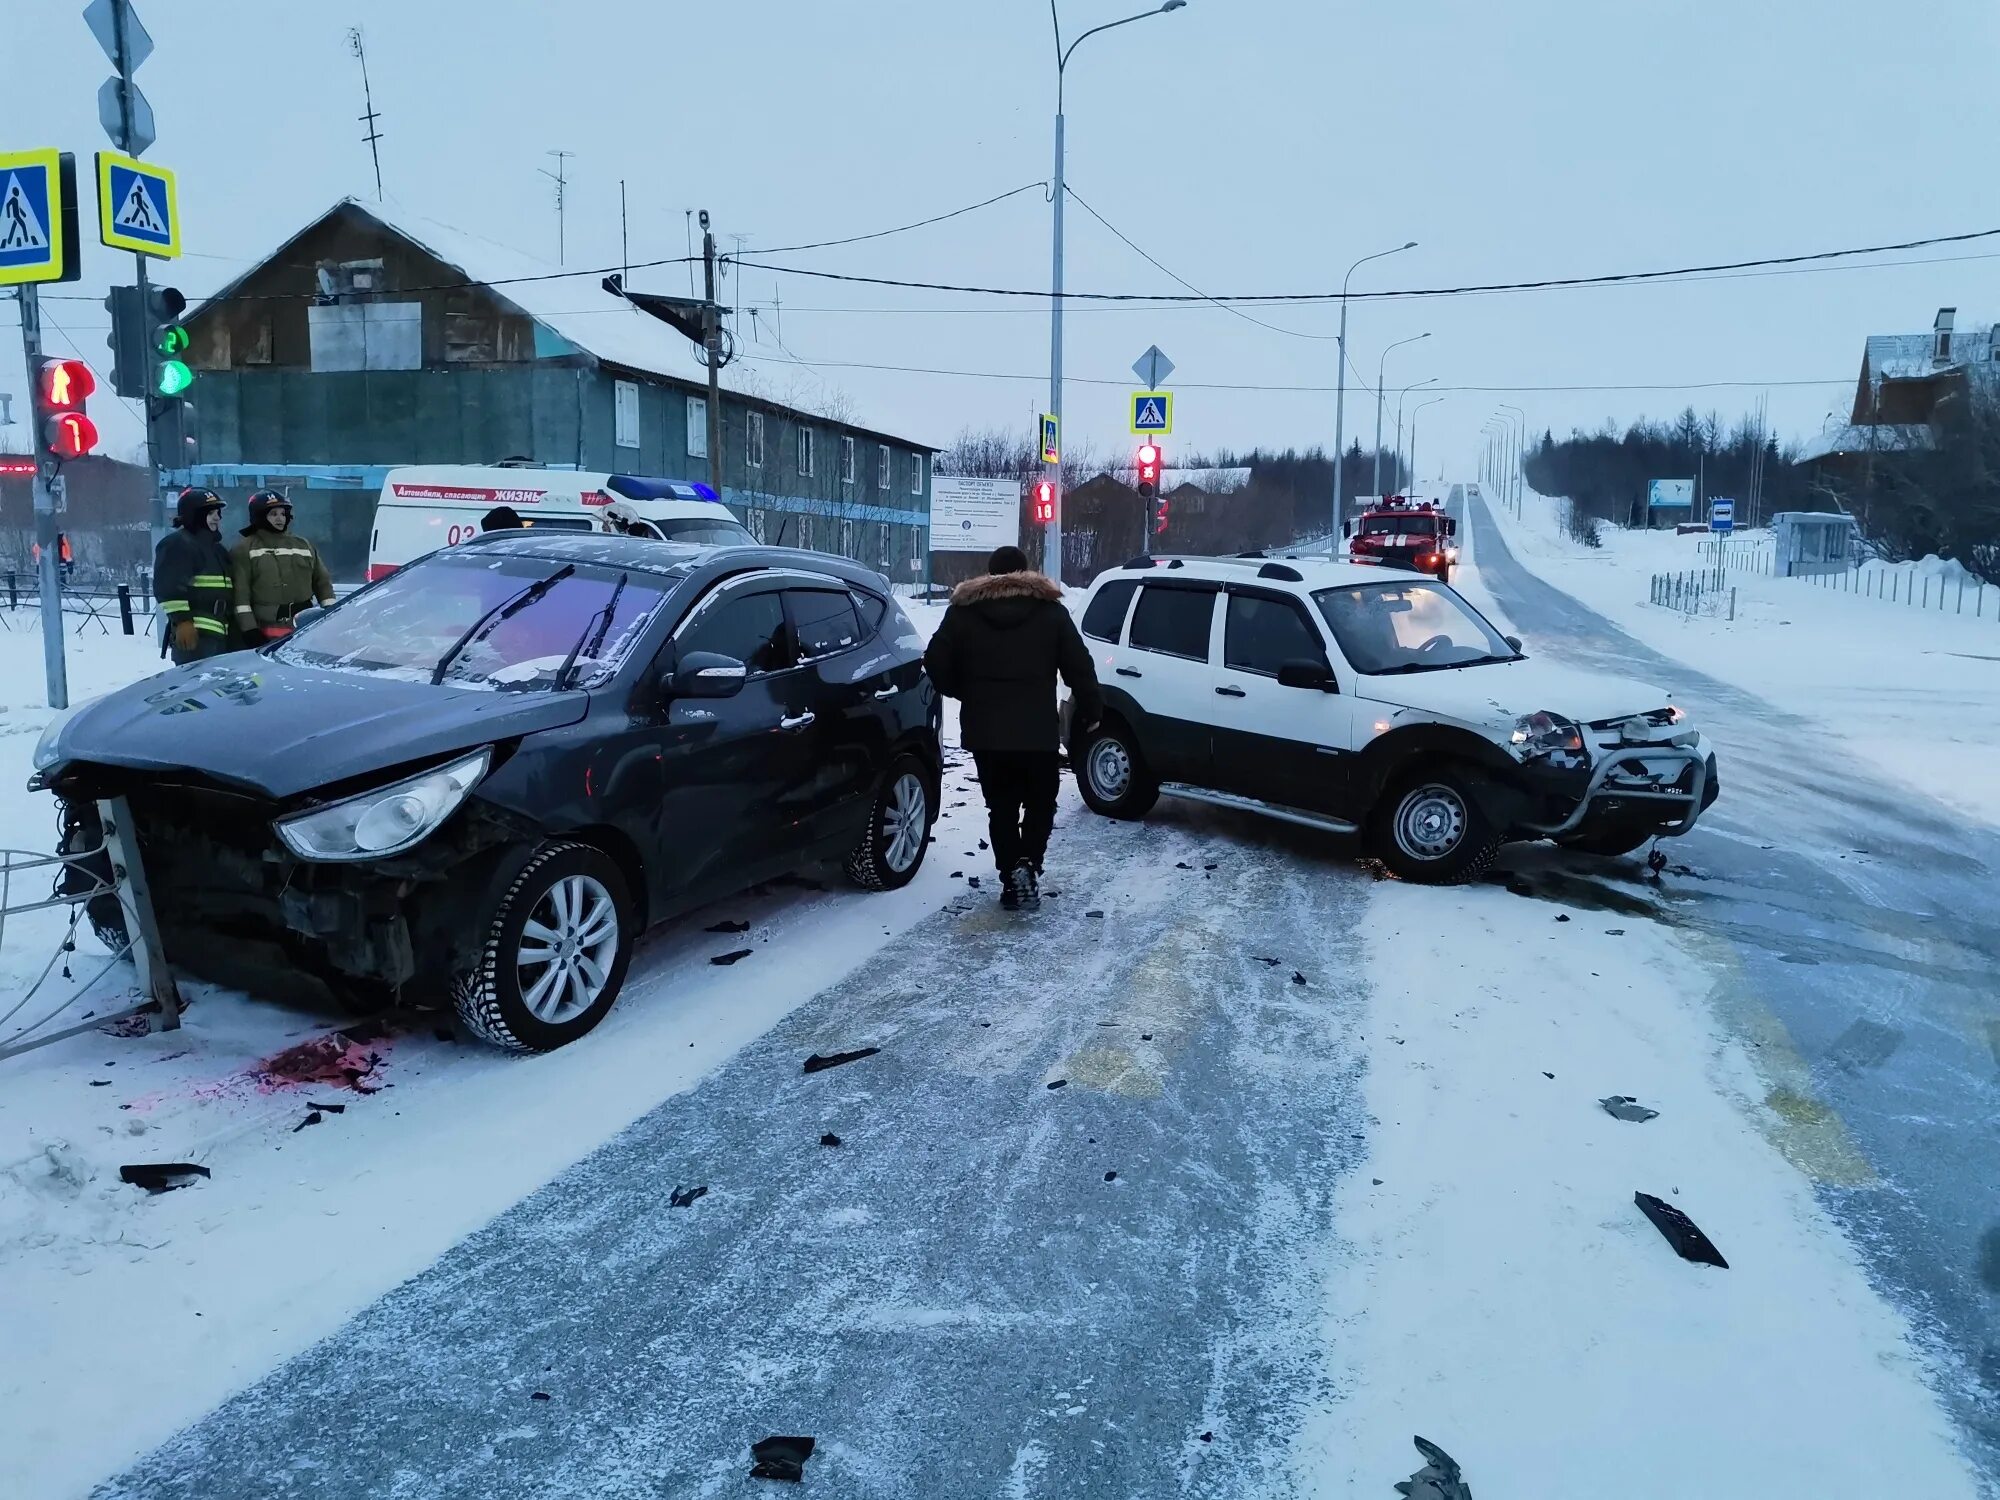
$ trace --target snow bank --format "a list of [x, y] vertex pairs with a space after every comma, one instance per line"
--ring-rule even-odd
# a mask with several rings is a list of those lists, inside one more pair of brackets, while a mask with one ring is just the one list
[[[1710, 1026], [1701, 969], [1667, 932], [1646, 922], [1521, 898], [1490, 886], [1447, 892], [1382, 883], [1368, 919], [1367, 1105], [1375, 1121], [1370, 1156], [1341, 1186], [1337, 1215], [1348, 1241], [1323, 1318], [1341, 1397], [1302, 1433], [1292, 1459], [1302, 1493], [1375, 1495], [1418, 1466], [1413, 1433], [1448, 1450], [1481, 1500], [1531, 1500], [1616, 1493], [1623, 1500], [1976, 1496], [1977, 1487], [1902, 1328], [1800, 1176], [1765, 1137], [1764, 1087], [1738, 1047]], [[1683, 1262], [1633, 1203], [1641, 1190], [1684, 1210], [1722, 1249], [1727, 1271]], [[1643, 1125], [1614, 1120], [1597, 1102], [1612, 1093], [1634, 1095], [1661, 1114]]]

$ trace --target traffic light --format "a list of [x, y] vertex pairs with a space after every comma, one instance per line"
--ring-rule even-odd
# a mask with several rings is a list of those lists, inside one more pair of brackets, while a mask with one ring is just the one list
[[1169, 501], [1163, 496], [1157, 503], [1157, 516], [1154, 528], [1155, 534], [1164, 533], [1168, 526], [1169, 514]]
[[1138, 493], [1143, 500], [1151, 501], [1158, 495], [1161, 477], [1162, 453], [1158, 444], [1148, 442], [1141, 444], [1137, 451]]
[[96, 425], [84, 410], [88, 397], [96, 391], [96, 378], [86, 363], [77, 359], [46, 359], [38, 368], [35, 393], [38, 428], [44, 448], [60, 461], [82, 457], [94, 451], [100, 439]]
[[151, 362], [149, 328], [145, 300], [137, 286], [113, 286], [103, 303], [110, 316], [110, 332], [106, 342], [113, 356], [109, 376], [111, 388], [121, 399], [140, 400], [152, 394]]
[[1049, 524], [1055, 520], [1056, 488], [1054, 482], [1045, 479], [1035, 483], [1033, 490], [1032, 519], [1038, 524]]
[[189, 333], [180, 320], [187, 307], [187, 298], [176, 289], [169, 287], [148, 287], [146, 291], [146, 317], [149, 328], [149, 342], [156, 360], [151, 394], [170, 399], [181, 399], [194, 382], [194, 374], [182, 357], [190, 343]]

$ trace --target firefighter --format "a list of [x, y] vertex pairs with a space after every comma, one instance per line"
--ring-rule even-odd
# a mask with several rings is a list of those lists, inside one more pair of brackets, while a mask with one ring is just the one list
[[232, 596], [229, 553], [219, 535], [224, 500], [211, 489], [191, 487], [180, 492], [173, 529], [157, 545], [154, 561], [154, 590], [165, 628], [162, 649], [178, 665], [222, 654], [232, 649], [229, 624]]
[[290, 531], [294, 511], [287, 497], [276, 490], [259, 490], [249, 500], [250, 521], [230, 555], [236, 625], [252, 646], [289, 635], [298, 613], [316, 602], [323, 607], [335, 602], [330, 578], [312, 542]]

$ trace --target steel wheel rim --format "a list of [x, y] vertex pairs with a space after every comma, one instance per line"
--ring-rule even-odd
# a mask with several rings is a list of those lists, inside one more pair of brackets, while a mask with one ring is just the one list
[[884, 862], [891, 872], [900, 875], [912, 868], [921, 852], [927, 832], [928, 814], [927, 796], [921, 778], [914, 772], [905, 772], [892, 786], [884, 815], [883, 831], [886, 843]]
[[1428, 784], [1414, 789], [1405, 795], [1397, 810], [1394, 829], [1396, 841], [1400, 849], [1411, 858], [1428, 861], [1444, 858], [1454, 851], [1464, 838], [1468, 820], [1464, 800], [1456, 790], [1443, 784]]
[[1125, 746], [1117, 740], [1107, 738], [1098, 742], [1091, 750], [1088, 762], [1089, 774], [1093, 787], [1104, 800], [1114, 801], [1123, 796], [1130, 787], [1132, 775], [1131, 757]]
[[552, 1025], [567, 1023], [586, 1013], [600, 1000], [608, 986], [620, 936], [618, 910], [607, 889], [590, 875], [574, 874], [555, 881], [531, 909], [516, 949], [516, 980], [524, 1005], [537, 1020]]

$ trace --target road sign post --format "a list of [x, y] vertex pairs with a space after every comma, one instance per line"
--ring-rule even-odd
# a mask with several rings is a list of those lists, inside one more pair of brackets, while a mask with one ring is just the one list
[[1734, 530], [1734, 499], [1716, 498], [1710, 502], [1709, 526], [1711, 533], [1728, 534]]
[[32, 442], [36, 461], [32, 495], [38, 556], [37, 568], [44, 653], [47, 706], [54, 709], [68, 708], [65, 651], [60, 594], [60, 564], [55, 490], [51, 484], [58, 466], [49, 454], [37, 399], [42, 383], [42, 353], [38, 285], [29, 282], [18, 292], [24, 354], [30, 389]]

